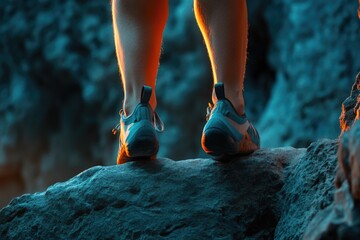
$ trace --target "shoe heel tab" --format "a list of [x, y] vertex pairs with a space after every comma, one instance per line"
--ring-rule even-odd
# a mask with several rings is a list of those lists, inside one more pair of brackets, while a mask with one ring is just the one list
[[140, 103], [145, 104], [149, 103], [149, 101], [151, 97], [152, 92], [152, 88], [149, 86], [144, 85], [142, 88], [141, 95]]
[[220, 82], [218, 83], [216, 83], [214, 87], [215, 89], [215, 93], [218, 100], [221, 100], [226, 99], [225, 96], [224, 83]]

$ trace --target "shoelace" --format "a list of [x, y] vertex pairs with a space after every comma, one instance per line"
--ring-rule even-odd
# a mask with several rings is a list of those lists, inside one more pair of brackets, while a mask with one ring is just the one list
[[160, 117], [157, 113], [158, 112], [154, 112], [154, 126], [156, 131], [159, 132], [163, 132], [164, 130], [164, 124]]
[[[153, 117], [153, 123], [154, 127], [157, 132], [163, 132], [164, 130], [164, 124], [163, 122], [157, 113], [158, 112], [154, 112]], [[118, 123], [112, 130], [112, 132], [115, 136], [119, 131], [120, 133], [120, 123]], [[120, 110], [119, 114], [121, 115], [123, 112], [123, 110]]]

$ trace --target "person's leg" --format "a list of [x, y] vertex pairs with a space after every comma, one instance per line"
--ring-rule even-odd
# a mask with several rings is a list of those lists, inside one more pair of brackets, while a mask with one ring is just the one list
[[150, 105], [154, 110], [156, 106], [156, 97], [154, 92], [162, 40], [162, 36], [168, 15], [168, 0], [159, 0], [155, 1], [143, 0], [112, 0], [112, 8], [114, 35], [118, 63], [122, 79], [124, 90], [124, 99], [123, 108], [127, 116], [131, 113], [139, 102], [142, 86], [147, 85], [152, 87], [153, 93], [150, 100]]
[[154, 119], [158, 116], [153, 111], [156, 107], [156, 96], [154, 92], [161, 48], [162, 36], [168, 15], [168, 0], [159, 0], [155, 1], [143, 0], [112, 0], [112, 8], [114, 35], [118, 63], [122, 79], [124, 91], [124, 100], [123, 107], [124, 113], [120, 112], [120, 121], [113, 131], [113, 133], [120, 131], [119, 142], [119, 148], [117, 162], [119, 164], [139, 158], [155, 158], [159, 148]]
[[212, 96], [214, 105], [209, 113], [207, 122], [204, 127], [201, 141], [204, 151], [218, 160], [225, 160], [232, 156], [242, 154], [249, 154], [260, 148], [260, 139], [257, 131], [245, 115], [245, 107], [243, 95], [243, 87], [246, 63], [248, 25], [246, 0], [228, 0], [224, 1], [212, 0], [194, 0], [195, 15], [206, 44], [210, 59], [213, 73], [214, 83], [214, 91]]
[[[248, 25], [246, 0], [228, 0], [224, 1], [214, 0], [194, 0], [194, 5], [195, 15], [206, 44], [210, 59], [214, 78], [214, 83], [223, 82], [225, 88], [226, 96], [232, 103], [239, 114], [244, 114], [243, 86], [245, 71], [247, 48]], [[216, 96], [213, 92], [213, 102], [216, 103]]]

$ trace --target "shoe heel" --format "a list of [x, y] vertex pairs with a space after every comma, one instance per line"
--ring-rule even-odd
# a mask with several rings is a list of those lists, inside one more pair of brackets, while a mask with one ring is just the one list
[[137, 132], [132, 138], [132, 140], [129, 139], [129, 143], [126, 147], [127, 151], [127, 156], [130, 158], [143, 158], [152, 157], [156, 155], [159, 149], [159, 144], [156, 132], [150, 123], [149, 123], [145, 121], [144, 122], [139, 128]]
[[236, 154], [238, 151], [238, 144], [236, 144], [232, 138], [228, 136], [229, 135], [216, 128], [211, 128], [209, 129], [208, 129], [203, 133], [201, 141], [203, 150], [217, 160], [221, 160], [226, 157], [232, 155]]
[[151, 157], [156, 155], [159, 149], [159, 144], [157, 140], [154, 140], [154, 137], [147, 137], [145, 136], [140, 139], [137, 139], [132, 145], [128, 147], [127, 152], [128, 150], [128, 157], [132, 158]]

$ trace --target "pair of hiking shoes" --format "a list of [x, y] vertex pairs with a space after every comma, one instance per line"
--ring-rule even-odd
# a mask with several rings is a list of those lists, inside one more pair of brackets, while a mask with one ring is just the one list
[[[214, 86], [216, 96], [218, 100], [215, 104], [209, 104], [207, 111], [207, 122], [203, 129], [201, 141], [203, 150], [208, 154], [212, 156], [215, 160], [224, 161], [234, 156], [249, 154], [260, 148], [260, 140], [258, 132], [247, 118], [245, 114], [239, 115], [230, 101], [225, 96], [224, 83], [218, 83]], [[140, 159], [154, 159], [159, 149], [159, 145], [157, 133], [164, 131], [164, 126], [157, 113], [150, 107], [149, 102], [152, 92], [152, 88], [148, 86], [143, 86], [141, 96], [140, 102], [129, 116], [125, 116], [122, 110], [120, 112], [120, 122], [113, 130], [114, 135], [120, 131], [119, 148], [117, 159], [117, 164]]]

